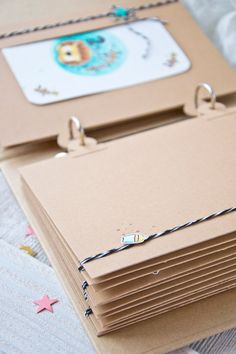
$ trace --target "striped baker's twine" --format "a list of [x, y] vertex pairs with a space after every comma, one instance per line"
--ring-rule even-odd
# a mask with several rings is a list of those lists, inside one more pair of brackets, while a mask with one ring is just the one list
[[[57, 22], [52, 24], [40, 25], [33, 27], [14, 31], [6, 33], [0, 34], [0, 40], [16, 36], [18, 36], [32, 33], [61, 27], [90, 21], [95, 20], [112, 17], [116, 17], [114, 12], [115, 11], [111, 10], [105, 13], [100, 13], [100, 14], [83, 17]], [[178, 2], [178, 0], [162, 0], [155, 2], [141, 5], [136, 7], [128, 8], [129, 11], [133, 11], [134, 12], [139, 11], [146, 10]]]
[[80, 264], [79, 271], [85, 270], [84, 269], [83, 265], [94, 260], [106, 257], [114, 253], [120, 252], [135, 246], [139, 246], [149, 241], [178, 231], [204, 222], [233, 212], [236, 211], [236, 206], [229, 208], [209, 215], [180, 225], [174, 227], [163, 231], [158, 233], [156, 233], [146, 237], [143, 243], [131, 244], [125, 244], [121, 246], [113, 248], [104, 252], [99, 253], [93, 256], [85, 258], [84, 260], [80, 261]]

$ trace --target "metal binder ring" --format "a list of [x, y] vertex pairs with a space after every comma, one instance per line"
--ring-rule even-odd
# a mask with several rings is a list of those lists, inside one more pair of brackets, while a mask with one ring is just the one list
[[195, 90], [194, 101], [195, 108], [198, 109], [199, 105], [199, 96], [200, 90], [204, 88], [209, 93], [210, 97], [210, 107], [211, 109], [215, 109], [216, 101], [216, 94], [212, 86], [207, 83], [199, 83], [196, 88]]
[[69, 134], [70, 141], [71, 140], [75, 140], [76, 138], [76, 137], [74, 133], [74, 129], [79, 132], [80, 145], [84, 146], [85, 144], [85, 134], [83, 126], [82, 126], [80, 121], [78, 117], [73, 116], [71, 117], [70, 118], [68, 122]]

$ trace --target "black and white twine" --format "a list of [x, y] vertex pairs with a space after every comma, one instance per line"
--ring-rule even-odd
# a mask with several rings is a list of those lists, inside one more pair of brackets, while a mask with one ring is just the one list
[[[40, 25], [33, 27], [14, 31], [6, 33], [0, 34], [0, 40], [16, 36], [18, 36], [32, 33], [61, 27], [90, 21], [95, 20], [112, 17], [114, 17], [114, 11], [110, 10], [110, 11], [104, 13], [72, 19], [64, 21], [60, 21], [52, 24]], [[179, 1], [177, 0], [160, 0], [162, 1], [152, 2], [154, 3], [145, 4], [135, 7], [130, 8], [127, 10], [134, 12], [139, 11], [146, 10], [159, 7], [165, 5], [171, 4]]]
[[145, 243], [160, 237], [166, 236], [167, 235], [178, 231], [210, 220], [233, 212], [236, 211], [236, 206], [229, 208], [209, 215], [204, 217], [199, 218], [194, 220], [165, 230], [158, 233], [155, 233], [146, 237], [143, 243], [125, 244], [121, 246], [113, 248], [90, 257], [85, 258], [84, 260], [80, 261], [80, 264], [79, 271], [85, 270], [84, 269], [83, 265], [94, 260], [106, 257], [110, 255], [136, 246], [140, 246]]
[[86, 309], [84, 313], [85, 317], [89, 317], [93, 312], [91, 308], [90, 307]]

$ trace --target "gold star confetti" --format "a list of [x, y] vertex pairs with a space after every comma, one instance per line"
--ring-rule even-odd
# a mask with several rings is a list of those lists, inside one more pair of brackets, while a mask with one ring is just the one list
[[35, 257], [37, 254], [30, 246], [22, 245], [20, 246], [20, 250], [24, 251], [24, 252], [33, 257]]

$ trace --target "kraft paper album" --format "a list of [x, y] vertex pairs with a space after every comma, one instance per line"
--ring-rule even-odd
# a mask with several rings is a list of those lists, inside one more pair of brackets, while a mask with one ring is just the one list
[[[1, 168], [19, 203], [26, 215], [97, 351], [101, 353], [117, 354], [164, 353], [235, 326], [236, 290], [236, 188], [235, 184], [236, 164], [236, 112], [235, 99], [236, 75], [209, 41], [182, 5], [173, 0], [157, 6], [144, 6], [143, 1], [130, 1], [129, 8], [112, 6], [107, 2], [91, 6], [91, 18], [65, 25], [69, 18], [62, 19], [62, 25], [39, 30], [36, 24], [28, 24], [30, 30], [8, 31], [0, 37], [1, 49], [0, 61], [2, 98], [0, 105], [2, 116], [0, 122]], [[134, 70], [134, 60], [137, 64], [139, 75]]]

